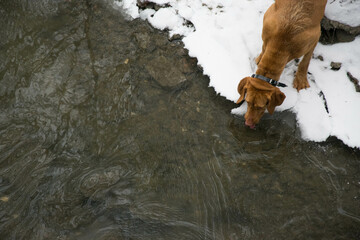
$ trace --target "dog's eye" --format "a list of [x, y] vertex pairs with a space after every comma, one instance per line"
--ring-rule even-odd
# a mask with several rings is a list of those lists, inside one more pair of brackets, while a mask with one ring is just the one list
[[254, 110], [261, 110], [266, 106], [257, 105], [259, 104], [254, 104], [253, 106]]

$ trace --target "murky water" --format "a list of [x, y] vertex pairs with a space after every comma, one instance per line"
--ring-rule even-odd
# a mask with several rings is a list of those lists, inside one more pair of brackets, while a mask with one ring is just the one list
[[138, 20], [128, 22], [113, 6], [111, 1], [79, 0], [0, 0], [0, 239], [360, 239], [360, 151], [348, 148], [333, 137], [323, 144], [302, 141], [293, 114], [285, 112], [266, 117], [255, 131], [245, 128], [243, 119], [239, 119], [230, 114], [234, 104], [216, 95], [194, 60], [189, 57], [179, 41], [168, 42], [167, 34], [153, 29], [145, 22]]

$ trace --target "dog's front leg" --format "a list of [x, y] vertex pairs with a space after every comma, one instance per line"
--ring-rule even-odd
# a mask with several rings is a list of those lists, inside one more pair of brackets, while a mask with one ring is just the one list
[[310, 61], [312, 57], [313, 52], [316, 46], [317, 42], [316, 42], [304, 56], [300, 63], [299, 63], [295, 78], [293, 82], [293, 87], [299, 91], [302, 89], [304, 89], [310, 87], [310, 86], [307, 79], [307, 72]]

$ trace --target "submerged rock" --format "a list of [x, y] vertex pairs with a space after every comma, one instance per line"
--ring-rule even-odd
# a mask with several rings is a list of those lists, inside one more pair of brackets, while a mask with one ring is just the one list
[[169, 61], [166, 57], [162, 56], [158, 56], [148, 63], [145, 68], [149, 73], [160, 85], [165, 86], [170, 86], [168, 87], [174, 86], [186, 80], [186, 78], [175, 64], [170, 62]]

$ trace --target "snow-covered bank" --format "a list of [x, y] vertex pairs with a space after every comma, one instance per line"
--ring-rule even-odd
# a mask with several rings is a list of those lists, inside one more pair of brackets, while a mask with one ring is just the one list
[[[139, 10], [136, 5], [136, 0], [123, 0], [117, 3], [130, 15], [134, 18], [140, 17], [160, 29], [168, 29], [170, 34], [180, 34], [184, 36], [183, 41], [191, 56], [197, 58], [204, 71], [210, 78], [210, 86], [214, 87], [216, 92], [235, 102], [239, 96], [237, 92], [237, 84], [243, 77], [251, 75], [257, 69], [253, 59], [260, 53], [262, 42], [261, 38], [262, 22], [263, 15], [272, 2], [265, 0], [227, 0], [152, 0], [151, 2], [167, 6], [157, 11], [151, 9]], [[354, 84], [348, 79], [347, 72], [360, 79], [360, 40], [358, 36], [353, 42], [337, 44], [329, 46], [318, 44], [309, 68], [309, 77], [311, 88], [303, 90], [299, 93], [292, 87], [281, 89], [287, 96], [283, 104], [276, 110], [281, 111], [289, 109], [296, 113], [298, 122], [304, 139], [315, 141], [324, 141], [330, 136], [335, 136], [351, 147], [360, 148], [360, 93], [356, 92]], [[340, 20], [345, 10], [347, 14], [345, 24], [360, 25], [360, 20], [357, 13], [360, 12], [360, 5], [357, 1], [336, 0], [328, 2], [327, 13], [332, 20]], [[287, 66], [279, 80], [291, 87], [296, 63], [291, 61]], [[341, 68], [337, 72], [331, 69], [331, 62], [342, 62]], [[246, 109], [246, 103], [241, 107], [233, 110], [233, 114], [243, 114]], [[343, 11], [335, 8], [331, 4], [340, 4]]]
[[330, 19], [332, 20], [336, 20], [342, 22], [342, 23], [350, 26], [355, 27], [360, 25], [360, 1], [356, 0], [328, 0], [328, 3], [325, 11], [325, 15]]

